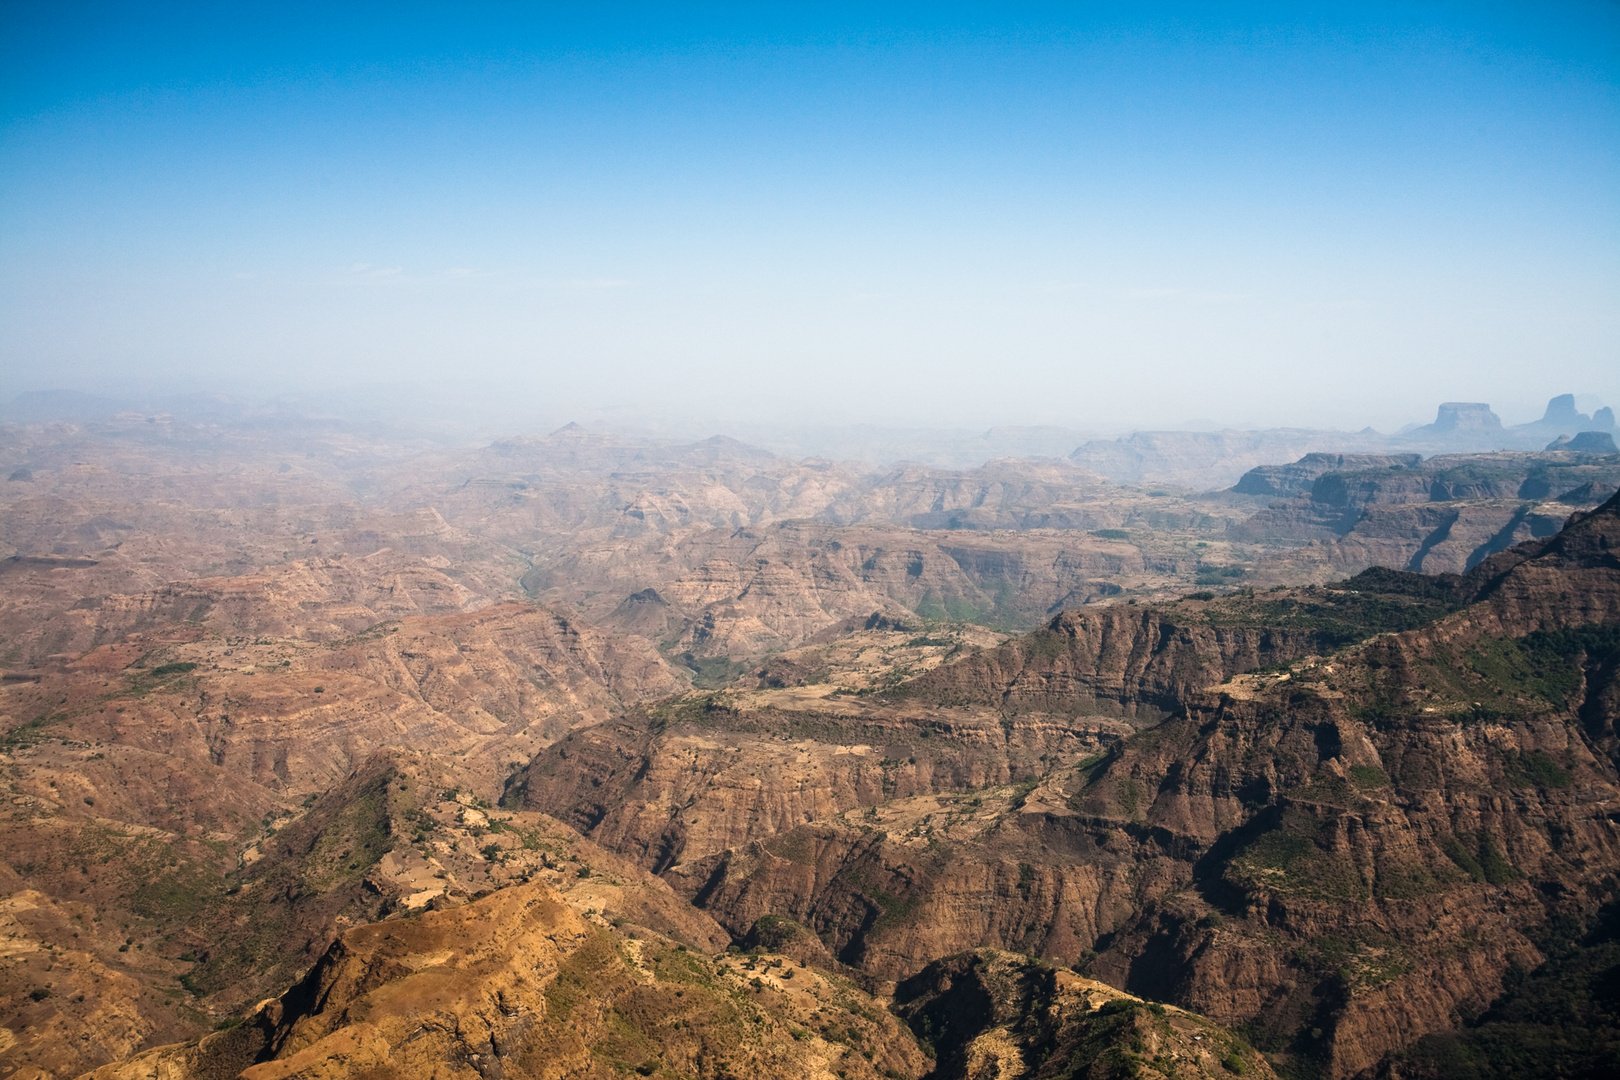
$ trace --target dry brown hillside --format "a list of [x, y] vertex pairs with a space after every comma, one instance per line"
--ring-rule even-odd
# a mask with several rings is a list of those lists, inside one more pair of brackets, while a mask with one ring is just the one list
[[318, 424], [229, 427], [129, 419], [0, 431], [0, 882], [0, 1061], [16, 1076], [599, 1076], [1250, 1075], [1446, 1077], [1446, 1060], [1488, 1060], [1515, 1038], [1572, 1074], [1607, 1052], [1614, 877], [1620, 589], [1612, 461], [1564, 452], [1275, 463], [1233, 492], [1129, 487], [1050, 459], [951, 470], [788, 460], [727, 439], [675, 444], [578, 430], [463, 449]]

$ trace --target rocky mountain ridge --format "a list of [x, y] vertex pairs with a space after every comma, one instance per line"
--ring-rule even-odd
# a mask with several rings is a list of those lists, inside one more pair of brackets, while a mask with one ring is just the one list
[[[782, 459], [727, 441], [656, 447], [574, 431], [473, 452], [367, 443], [312, 429], [298, 452], [273, 440], [132, 423], [129, 432], [27, 433], [4, 498], [0, 776], [5, 781], [0, 1060], [27, 1075], [68, 1076], [257, 1012], [364, 925], [399, 926], [542, 884], [623, 952], [639, 939], [683, 945], [725, 998], [811, 985], [856, 990], [829, 1031], [807, 999], [760, 1026], [748, 1059], [614, 1011], [642, 978], [602, 952], [601, 1026], [557, 1059], [576, 1071], [729, 1069], [928, 1071], [1062, 1073], [1082, 1050], [1088, 1068], [1227, 1070], [1197, 1044], [1217, 1037], [1180, 1006], [1240, 1030], [1286, 1076], [1433, 1075], [1435, 1040], [1480, 1047], [1506, 1016], [1545, 1015], [1548, 988], [1586, 987], [1585, 1016], [1605, 1016], [1598, 970], [1615, 856], [1615, 504], [1593, 509], [1610, 464], [1570, 454], [1503, 454], [1392, 464], [1335, 454], [1267, 472], [1281, 496], [1124, 490], [1057, 463], [1001, 462], [972, 473], [907, 468], [880, 475]], [[355, 1026], [385, 999], [433, 1010], [408, 977], [389, 975], [307, 1030], [314, 1041], [259, 1042], [245, 1068], [317, 1075], [417, 1067], [414, 1045]], [[954, 1009], [941, 977], [990, 993], [999, 1018], [925, 1060], [881, 1055], [909, 1038], [884, 1004], [929, 969], [911, 1026]], [[457, 1036], [430, 1044], [454, 1068], [531, 1068]], [[378, 1051], [291, 1059], [329, 1036]], [[366, 965], [432, 972], [402, 954], [365, 946]], [[218, 1071], [181, 1047], [151, 1067]], [[456, 1001], [486, 1001], [479, 974], [462, 974]], [[1354, 569], [1371, 559], [1447, 573]], [[175, 471], [207, 447], [212, 467]], [[1332, 535], [1284, 536], [1288, 521]]]
[[[1434, 580], [1385, 572], [1346, 583], [1330, 651], [1319, 611], [1311, 635], [1222, 624], [1275, 617], [1280, 610], [1206, 605], [1175, 614], [1208, 630], [1164, 634], [1165, 614], [1108, 610], [1061, 617], [1048, 631], [927, 673], [858, 716], [777, 716], [784, 735], [813, 722], [846, 738], [897, 726], [866, 741], [881, 767], [855, 772], [838, 817], [764, 836], [711, 855], [683, 841], [761, 819], [749, 807], [779, 786], [760, 778], [740, 805], [719, 774], [684, 766], [677, 751], [655, 798], [626, 787], [603, 800], [608, 815], [583, 824], [664, 874], [739, 938], [764, 914], [783, 914], [814, 929], [836, 958], [896, 978], [951, 950], [990, 944], [1083, 964], [1109, 982], [1243, 1026], [1276, 1057], [1343, 1077], [1374, 1068], [1421, 1029], [1446, 1030], [1499, 995], [1509, 969], [1535, 967], [1543, 956], [1531, 930], [1591, 918], [1607, 897], [1620, 841], [1607, 810], [1620, 795], [1613, 755], [1614, 626], [1620, 623], [1620, 499], [1553, 536], [1495, 555], [1464, 578]], [[1096, 747], [1034, 737], [1055, 702], [1070, 701], [1081, 716], [1125, 699], [1170, 715], [1135, 732], [1091, 717]], [[970, 759], [994, 764], [1002, 793], [979, 788], [970, 806], [940, 796], [970, 775], [918, 787], [951, 739], [986, 748]], [[737, 712], [705, 705], [702, 737], [667, 728], [665, 738], [704, 738], [722, 755], [742, 755], [741, 730], [771, 731], [764, 714]], [[529, 772], [528, 797], [557, 813], [585, 804], [546, 770], [566, 752], [567, 740], [543, 752]], [[619, 746], [601, 759], [605, 732], [589, 732], [606, 771], [644, 783], [658, 772]], [[974, 700], [1001, 720], [1003, 739], [955, 719]], [[922, 699], [939, 709], [902, 741], [905, 710]], [[627, 806], [651, 809], [659, 830], [625, 827]], [[1550, 673], [1522, 691], [1513, 664]], [[1298, 617], [1301, 596], [1264, 600]], [[1131, 683], [1110, 680], [1099, 695], [1098, 671], [1130, 673]]]

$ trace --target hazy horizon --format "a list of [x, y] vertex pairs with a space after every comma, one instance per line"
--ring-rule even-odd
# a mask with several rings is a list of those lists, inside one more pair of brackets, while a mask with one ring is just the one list
[[[149, 415], [169, 413], [182, 422], [262, 424], [264, 420], [329, 421], [407, 438], [423, 436], [462, 445], [482, 445], [492, 440], [546, 436], [572, 424], [594, 434], [677, 443], [724, 436], [789, 457], [829, 457], [884, 466], [905, 461], [964, 468], [999, 457], [1065, 457], [1084, 443], [1109, 441], [1141, 432], [1301, 431], [1338, 432], [1348, 436], [1340, 451], [1361, 448], [1357, 437], [1370, 434], [1399, 444], [1404, 433], [1433, 422], [1438, 405], [1400, 425], [1383, 428], [1250, 422], [1222, 422], [1208, 418], [1159, 417], [1142, 424], [1043, 423], [1020, 415], [1003, 422], [911, 423], [807, 412], [778, 416], [661, 410], [625, 405], [614, 407], [497, 393], [495, 386], [392, 383], [329, 388], [318, 392], [268, 392], [246, 388], [100, 386], [88, 390], [60, 387], [30, 391], [0, 401], [0, 424], [112, 419], [123, 409]], [[1513, 428], [1541, 421], [1549, 402], [1515, 411], [1492, 407], [1503, 423], [1502, 446], [1533, 450]], [[1493, 437], [1487, 430], [1474, 436], [1462, 434], [1450, 450], [1488, 449]], [[1609, 403], [1596, 394], [1575, 393], [1576, 410], [1588, 416]], [[1428, 452], [1442, 451], [1444, 439]]]
[[1568, 2], [1520, 12], [1459, 5], [1226, 8], [1094, 6], [807, 8], [766, 13], [727, 7], [509, 7], [8, 5], [0, 17], [5, 109], [0, 121], [0, 399], [31, 390], [353, 398], [382, 387], [501, 417], [709, 426], [873, 424], [935, 430], [1050, 424], [1103, 433], [1174, 426], [1396, 428], [1431, 421], [1441, 400], [1487, 401], [1508, 425], [1538, 418], [1549, 396], [1570, 391], [1620, 403], [1620, 8]]

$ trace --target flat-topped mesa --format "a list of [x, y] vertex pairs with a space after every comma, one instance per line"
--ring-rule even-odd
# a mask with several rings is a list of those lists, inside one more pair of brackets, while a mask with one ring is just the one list
[[1497, 430], [1503, 427], [1500, 419], [1487, 403], [1463, 402], [1447, 402], [1439, 405], [1436, 420], [1427, 428], [1434, 432], [1446, 432], [1476, 430]]
[[1309, 493], [1315, 480], [1328, 473], [1351, 470], [1386, 468], [1408, 468], [1418, 465], [1422, 460], [1421, 454], [1352, 454], [1312, 452], [1289, 464], [1259, 466], [1246, 473], [1231, 490], [1239, 494], [1285, 497]]

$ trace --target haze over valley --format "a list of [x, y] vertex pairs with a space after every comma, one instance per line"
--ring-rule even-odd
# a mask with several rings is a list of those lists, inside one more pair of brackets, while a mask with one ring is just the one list
[[1531, 8], [1163, 6], [138, 5], [13, 3], [0, 8], [0, 955], [0, 1080], [1491, 1080], [1620, 1076], [1620, 154], [1620, 14], [1576, 0]]
[[[1532, 430], [1476, 426], [1351, 438], [1351, 452], [1330, 452], [1332, 432], [1150, 433], [1078, 445], [1068, 457], [1002, 457], [968, 469], [781, 457], [723, 435], [683, 444], [568, 427], [468, 447], [298, 416], [202, 421], [144, 412], [14, 423], [4, 428], [3, 701], [11, 821], [0, 835], [12, 887], [6, 1057], [16, 1069], [71, 1075], [225, 1025], [232, 1033], [116, 1069], [232, 1070], [274, 1057], [299, 1024], [349, 1045], [327, 1006], [255, 1004], [342, 956], [349, 927], [541, 901], [577, 920], [562, 954], [579, 936], [712, 953], [710, 980], [762, 998], [764, 1031], [740, 1059], [714, 1018], [641, 1032], [635, 1064], [871, 1061], [902, 1076], [943, 1068], [991, 1035], [952, 1029], [962, 1051], [917, 1042], [939, 963], [1022, 985], [1019, 964], [1054, 964], [1087, 986], [1192, 1008], [1229, 1052], [1351, 1075], [1412, 1053], [1411, 1023], [1440, 1034], [1502, 994], [1506, 969], [1546, 957], [1533, 920], [1577, 917], [1604, 893], [1571, 864], [1447, 787], [1465, 841], [1397, 809], [1436, 780], [1396, 766], [1414, 751], [1376, 710], [1446, 694], [1507, 695], [1476, 718], [1445, 712], [1482, 785], [1555, 799], [1540, 810], [1603, 851], [1611, 825], [1575, 813], [1613, 780], [1602, 646], [1536, 706], [1509, 666], [1525, 634], [1573, 633], [1545, 575], [1489, 602], [1576, 521], [1599, 538], [1613, 518], [1620, 463], [1606, 426], [1557, 431], [1562, 398]], [[1151, 772], [1206, 758], [1198, 710], [1252, 725], [1291, 674], [1313, 690], [1282, 713], [1318, 732], [1310, 750], [1248, 751], [1197, 797]], [[1400, 866], [1351, 854], [1329, 891], [1290, 884], [1298, 825], [1297, 807], [1414, 832]], [[1491, 649], [1434, 684], [1358, 658], [1409, 649], [1420, 667], [1447, 617], [1497, 628]], [[1372, 904], [1369, 928], [1342, 946], [1376, 971], [1329, 993], [1307, 920], [1337, 905]], [[1513, 917], [1413, 938], [1411, 904], [1453, 904], [1482, 890]], [[1449, 933], [1489, 939], [1438, 1001], [1421, 988]], [[1138, 1035], [1184, 1066], [1209, 1061], [1187, 1030], [1147, 1012]], [[778, 1034], [829, 1022], [827, 993], [869, 1022], [778, 1045]], [[1235, 958], [1281, 931], [1301, 942], [1239, 977]], [[1038, 1058], [1054, 1052], [1011, 1018], [999, 1052]], [[749, 981], [795, 968], [832, 981], [801, 1005], [794, 985]], [[580, 1067], [628, 1053], [604, 1032], [576, 1046]], [[1587, 583], [1577, 618], [1605, 621], [1604, 585]], [[1556, 882], [1563, 902], [1529, 908], [1531, 882]], [[1602, 556], [1556, 573], [1613, 574]], [[470, 1055], [463, 1033], [430, 1054]], [[1545, 440], [1555, 449], [1467, 449]], [[391, 1041], [382, 1061], [418, 1060]]]

